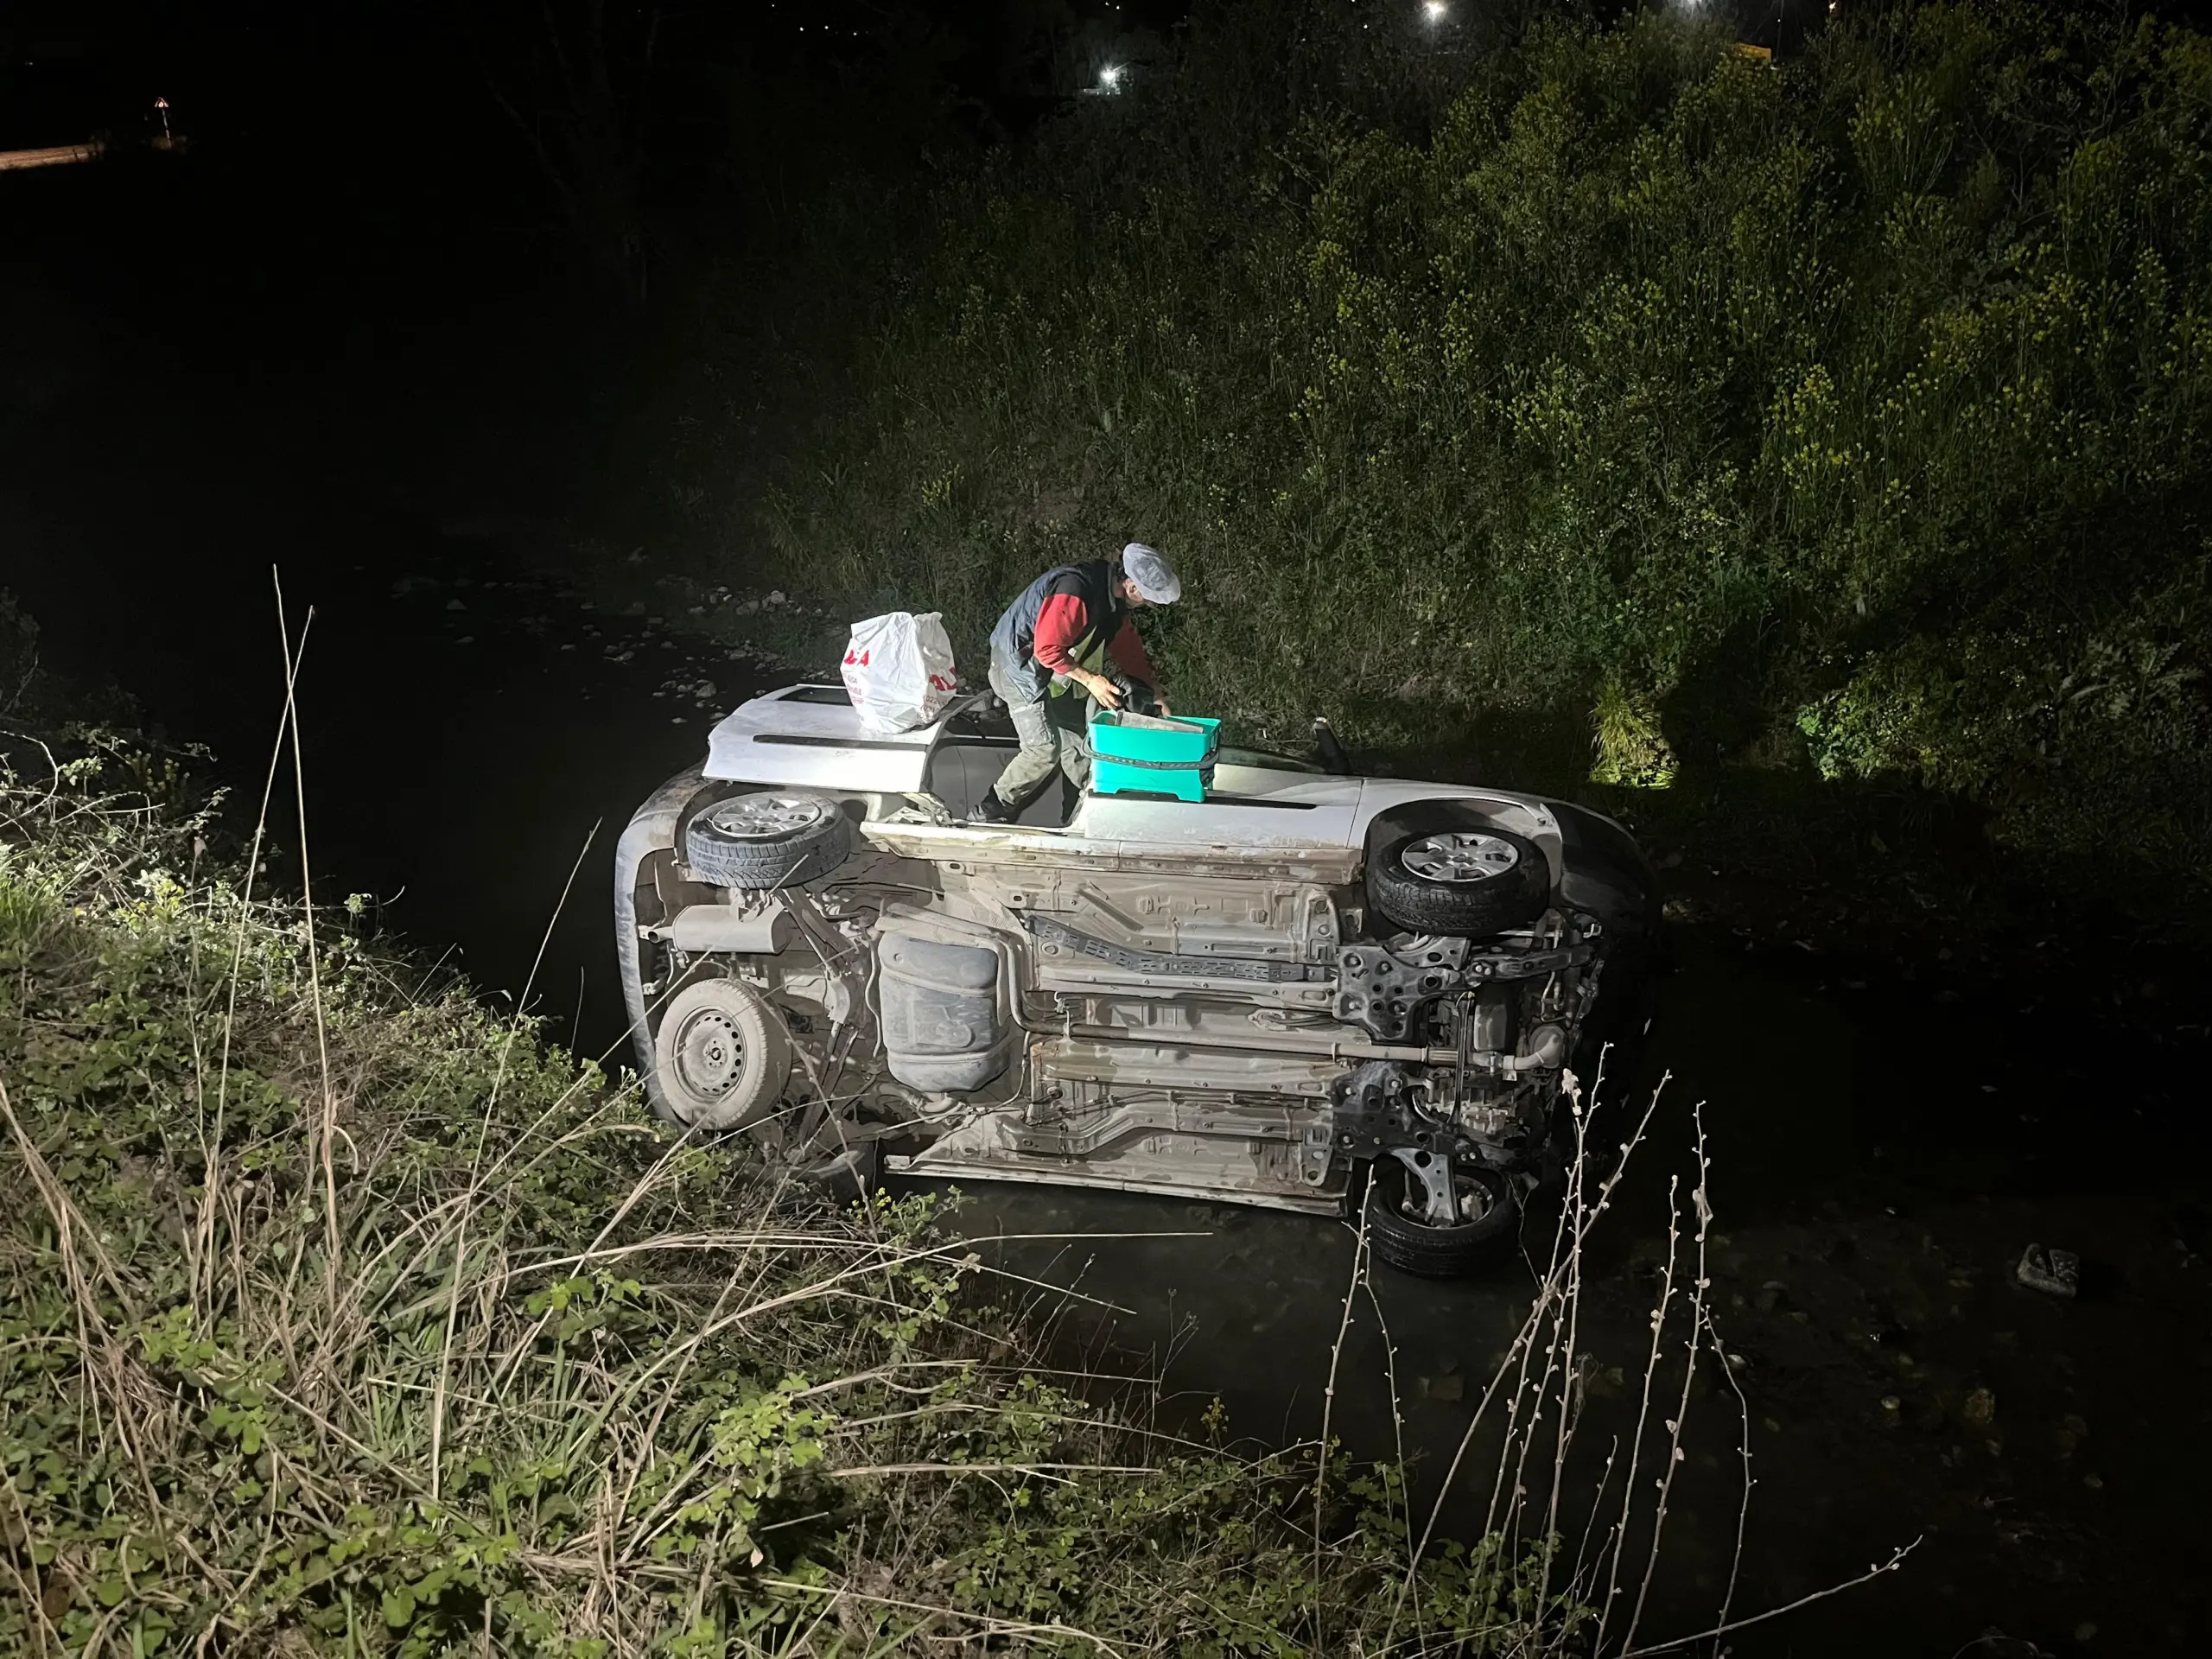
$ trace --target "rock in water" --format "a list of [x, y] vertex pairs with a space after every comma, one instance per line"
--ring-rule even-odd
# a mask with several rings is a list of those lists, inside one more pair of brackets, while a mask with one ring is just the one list
[[2052, 1295], [2070, 1299], [2077, 1294], [2080, 1258], [2071, 1252], [2054, 1249], [2046, 1252], [2037, 1244], [2031, 1243], [2015, 1269], [2015, 1281], [2023, 1287]]

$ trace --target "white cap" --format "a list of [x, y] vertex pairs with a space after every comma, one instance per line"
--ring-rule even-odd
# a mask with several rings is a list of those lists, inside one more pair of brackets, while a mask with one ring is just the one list
[[1154, 604], [1172, 604], [1180, 598], [1181, 581], [1165, 558], [1154, 550], [1141, 543], [1127, 543], [1122, 553], [1122, 568], [1126, 577], [1134, 582], [1141, 597]]

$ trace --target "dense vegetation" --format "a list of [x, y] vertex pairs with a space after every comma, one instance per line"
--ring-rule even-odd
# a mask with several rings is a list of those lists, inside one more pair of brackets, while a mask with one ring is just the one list
[[1598, 779], [1648, 784], [1750, 766], [1832, 779], [1901, 778], [1987, 805], [2007, 838], [2032, 853], [2120, 849], [2171, 869], [2202, 869], [2212, 844], [2204, 522], [2212, 466], [2212, 41], [2118, 11], [1986, 0], [1850, 12], [1785, 62], [1754, 61], [1692, 15], [1646, 10], [1611, 25], [1543, 16], [1482, 38], [1425, 32], [1389, 8], [1277, 0], [1202, 14], [1174, 57], [936, 180], [853, 357], [772, 489], [728, 485], [723, 542], [840, 616], [873, 606], [944, 609], [971, 664], [995, 610], [1042, 564], [1148, 538], [1188, 570], [1188, 602], [1149, 621], [1184, 702], [1283, 734], [1319, 711], [1382, 744], [1567, 730], [1594, 744]]
[[[1517, 1527], [1518, 1504], [1484, 1549], [1432, 1548], [1417, 1577], [1401, 1473], [1318, 1466], [1313, 1446], [1261, 1455], [1158, 1432], [1112, 1384], [1044, 1370], [994, 1277], [915, 1200], [838, 1214], [794, 1204], [742, 1155], [666, 1135], [594, 1068], [350, 937], [340, 909], [316, 924], [215, 861], [208, 817], [175, 806], [175, 774], [124, 747], [27, 746], [0, 783], [0, 1654], [878, 1655], [976, 1650], [1216, 1656], [1379, 1651], [1546, 1651], [1580, 1616]], [[1557, 1355], [1541, 1374], [1548, 1408], [1573, 1366]]]

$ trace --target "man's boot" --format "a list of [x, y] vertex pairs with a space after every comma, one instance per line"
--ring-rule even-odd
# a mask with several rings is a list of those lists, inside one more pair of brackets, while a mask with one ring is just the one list
[[991, 823], [1007, 823], [1013, 822], [1016, 810], [1007, 804], [994, 789], [987, 791], [971, 810], [970, 821]]

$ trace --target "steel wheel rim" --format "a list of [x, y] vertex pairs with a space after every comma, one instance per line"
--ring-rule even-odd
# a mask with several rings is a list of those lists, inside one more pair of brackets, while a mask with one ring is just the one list
[[1428, 836], [1408, 847], [1401, 856], [1408, 871], [1427, 880], [1442, 885], [1466, 885], [1488, 880], [1511, 871], [1519, 862], [1519, 851], [1510, 842], [1494, 834], [1462, 831]]
[[687, 1092], [704, 1100], [718, 1100], [734, 1089], [744, 1073], [747, 1047], [735, 1020], [723, 1009], [710, 1007], [696, 1010], [682, 1021], [671, 1048], [677, 1077]]
[[786, 793], [769, 792], [740, 798], [709, 809], [706, 822], [715, 831], [730, 839], [749, 841], [787, 838], [819, 824], [826, 816], [825, 804], [812, 797]]

